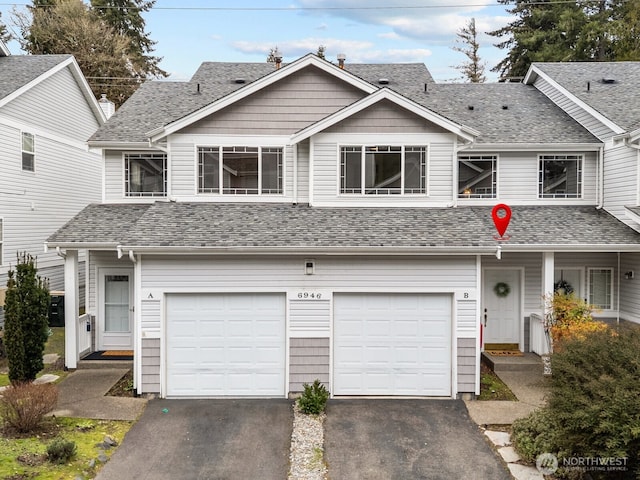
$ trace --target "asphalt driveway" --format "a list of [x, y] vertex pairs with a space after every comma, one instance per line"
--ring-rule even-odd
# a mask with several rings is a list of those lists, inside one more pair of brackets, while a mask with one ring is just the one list
[[478, 427], [470, 418], [463, 401], [422, 399], [390, 400], [354, 399], [333, 400], [328, 402], [325, 429], [325, 457], [331, 479], [367, 480], [410, 479], [448, 480], [452, 479], [479, 480], [508, 480], [512, 478], [501, 461], [488, 445]]
[[122, 444], [97, 476], [99, 480], [146, 479], [158, 480], [167, 479], [286, 479], [289, 463], [288, 459], [293, 418], [292, 401], [284, 399], [218, 400], [182, 400], [153, 400], [149, 402], [142, 416], [126, 436]]

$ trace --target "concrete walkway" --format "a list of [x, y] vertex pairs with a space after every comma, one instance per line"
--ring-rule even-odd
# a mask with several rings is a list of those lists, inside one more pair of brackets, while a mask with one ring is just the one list
[[124, 420], [136, 420], [142, 413], [147, 403], [147, 399], [104, 396], [110, 389], [128, 370], [120, 368], [107, 369], [76, 370], [68, 375], [63, 381], [58, 384], [58, 403], [52, 414], [58, 416], [99, 419]]

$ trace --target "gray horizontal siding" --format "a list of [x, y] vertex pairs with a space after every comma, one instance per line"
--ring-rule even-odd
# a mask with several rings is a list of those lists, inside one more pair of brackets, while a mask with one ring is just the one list
[[625, 253], [621, 255], [621, 275], [625, 272], [634, 271], [634, 279], [625, 279], [623, 275], [620, 279], [620, 315], [622, 319], [635, 322], [640, 324], [640, 253]]
[[457, 390], [459, 394], [464, 393], [475, 393], [476, 377], [479, 367], [476, 363], [476, 356], [477, 340], [473, 338], [459, 338], [457, 341]]
[[160, 339], [154, 339], [142, 338], [141, 367], [142, 381], [137, 393], [160, 393]]
[[304, 383], [311, 384], [317, 379], [321, 381], [328, 389], [329, 385], [329, 371], [330, 367], [329, 360], [330, 341], [328, 337], [326, 338], [290, 338], [290, 361], [289, 388], [291, 393], [302, 392]]

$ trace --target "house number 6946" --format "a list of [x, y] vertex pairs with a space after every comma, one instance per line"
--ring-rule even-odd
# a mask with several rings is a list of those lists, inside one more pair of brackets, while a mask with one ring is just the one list
[[322, 293], [317, 292], [299, 292], [297, 296], [298, 296], [299, 299], [314, 299], [318, 300], [322, 298]]

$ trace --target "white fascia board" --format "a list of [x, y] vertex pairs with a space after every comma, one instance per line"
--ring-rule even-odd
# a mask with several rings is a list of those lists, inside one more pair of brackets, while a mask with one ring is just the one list
[[428, 109], [385, 87], [327, 117], [292, 135], [290, 143], [295, 144], [323, 131], [328, 128], [353, 115], [383, 100], [388, 100], [409, 111], [461, 137], [468, 142], [472, 142], [481, 133], [471, 128], [456, 123]]
[[626, 205], [625, 208], [625, 215], [630, 219], [639, 224], [640, 224], [640, 215], [639, 215], [628, 207]]
[[157, 146], [150, 146], [148, 142], [125, 142], [103, 141], [89, 141], [88, 144], [89, 148], [94, 148], [96, 149], [107, 150], [129, 151], [134, 150], [155, 151], [162, 150]]
[[78, 82], [83, 95], [97, 119], [100, 125], [104, 124], [106, 121], [106, 117], [87, 81], [78, 64], [75, 57], [71, 57], [70, 68], [74, 77]]
[[536, 245], [510, 245], [506, 242], [501, 245], [503, 254], [507, 252], [511, 253], [524, 252], [597, 252], [601, 253], [608, 252], [640, 252], [640, 244], [620, 244], [600, 245], [578, 244], [558, 244]]
[[548, 152], [555, 152], [559, 151], [568, 152], [597, 151], [605, 145], [600, 141], [599, 143], [591, 143], [569, 144], [564, 143], [552, 144], [518, 143], [475, 143], [459, 149], [460, 152], [494, 152], [517, 151]]
[[74, 242], [64, 242], [46, 241], [44, 244], [46, 249], [54, 252], [56, 248], [60, 248], [62, 250], [93, 250], [112, 251], [116, 251], [118, 244], [113, 242], [109, 243]]
[[640, 144], [640, 129], [637, 129], [630, 132], [629, 131], [628, 138], [628, 142], [634, 144]]
[[377, 90], [375, 86], [336, 66], [325, 60], [319, 58], [312, 53], [294, 62], [286, 65], [261, 78], [190, 114], [180, 119], [166, 125], [147, 132], [150, 142], [156, 142], [164, 137], [184, 128], [260, 90], [275, 83], [280, 80], [311, 65], [324, 71], [369, 94]]
[[551, 77], [538, 68], [534, 63], [525, 77], [524, 83], [533, 83], [538, 76], [544, 79], [558, 91], [574, 103], [608, 128], [618, 134], [624, 133], [625, 129], [622, 128], [605, 116], [577, 97], [563, 87]]
[[1, 39], [0, 42], [0, 56], [10, 56], [11, 54], [9, 49], [6, 45]]

